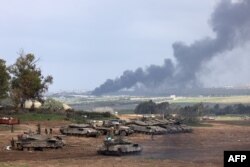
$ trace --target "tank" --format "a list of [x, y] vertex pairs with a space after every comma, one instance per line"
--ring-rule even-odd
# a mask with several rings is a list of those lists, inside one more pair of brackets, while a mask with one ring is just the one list
[[177, 133], [190, 133], [192, 132], [192, 128], [186, 125], [182, 124], [162, 124], [164, 125], [160, 125], [160, 127], [165, 128], [167, 131], [167, 133], [172, 133], [170, 134]]
[[21, 134], [23, 135], [18, 135], [17, 140], [12, 139], [11, 142], [11, 144], [14, 149], [21, 150], [41, 150], [41, 151], [45, 149], [56, 149], [61, 148], [65, 145], [64, 142], [61, 137], [57, 136], [53, 136], [36, 134]]
[[142, 147], [138, 144], [127, 141], [123, 139], [114, 139], [108, 138], [104, 140], [104, 142], [103, 146], [101, 146], [97, 152], [99, 153], [97, 154], [108, 155], [115, 155], [120, 156], [130, 154], [137, 154], [142, 152]]
[[131, 129], [138, 133], [153, 134], [165, 134], [184, 133], [188, 133], [192, 132], [192, 128], [179, 122], [179, 121], [171, 119], [166, 119], [162, 120], [158, 119], [144, 119], [146, 118], [139, 120], [133, 120], [126, 123]]
[[[120, 126], [113, 126], [114, 130], [114, 135], [117, 136], [127, 136], [133, 134], [134, 132], [130, 127], [126, 126], [118, 125]], [[107, 134], [112, 127], [108, 127], [103, 126], [99, 127], [95, 127], [95, 129], [99, 131], [101, 134], [106, 135], [107, 135]]]
[[101, 134], [98, 131], [92, 128], [91, 127], [90, 125], [86, 124], [73, 124], [63, 127], [60, 128], [60, 132], [65, 135], [80, 136], [93, 137], [97, 137]]
[[182, 132], [186, 133], [190, 133], [194, 130], [192, 128], [186, 125], [180, 125], [181, 129], [182, 127]]
[[122, 125], [119, 126], [118, 135], [125, 136], [127, 136], [133, 134], [134, 132], [130, 127], [126, 126], [120, 126]]
[[135, 132], [139, 133], [150, 134], [150, 135], [152, 134], [157, 135], [166, 134], [167, 132], [168, 131], [164, 128], [157, 126], [147, 126], [133, 125], [128, 126]]

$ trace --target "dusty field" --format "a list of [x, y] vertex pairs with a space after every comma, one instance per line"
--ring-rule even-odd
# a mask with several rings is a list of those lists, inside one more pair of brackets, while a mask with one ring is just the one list
[[[39, 151], [32, 152], [26, 151], [8, 151], [4, 149], [9, 143], [9, 140], [19, 134], [26, 130], [36, 128], [35, 123], [32, 123], [19, 125], [14, 133], [10, 133], [6, 128], [0, 128], [0, 166], [7, 167], [11, 166], [12, 167], [53, 167], [64, 167], [68, 166], [73, 167], [81, 166], [98, 167], [106, 167], [145, 166], [149, 167], [156, 166], [181, 166], [179, 167], [196, 166], [210, 167], [217, 166], [223, 167], [223, 150], [250, 150], [250, 126], [229, 125], [218, 121], [216, 122], [209, 122], [214, 126], [208, 127], [203, 127], [195, 128], [193, 134], [180, 134], [160, 136], [155, 136], [155, 139], [152, 141], [150, 136], [135, 134], [128, 138], [132, 141], [137, 142], [143, 146], [143, 153], [139, 155], [134, 156], [114, 157], [97, 155], [96, 152], [97, 148], [102, 144], [103, 137], [96, 138], [74, 137], [65, 137], [65, 139], [67, 146], [62, 149], [57, 150]], [[55, 133], [58, 133], [58, 127], [67, 122], [45, 122], [41, 123], [43, 127], [52, 127], [55, 129]]]

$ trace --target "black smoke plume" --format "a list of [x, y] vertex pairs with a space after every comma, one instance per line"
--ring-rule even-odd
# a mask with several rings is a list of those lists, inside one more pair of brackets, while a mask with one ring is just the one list
[[190, 45], [187, 45], [181, 42], [177, 42], [173, 44], [174, 56], [177, 63], [175, 64], [169, 59], [165, 59], [164, 64], [161, 66], [152, 65], [145, 69], [139, 68], [134, 71], [126, 71], [119, 77], [113, 80], [109, 79], [104, 83], [95, 89], [92, 93], [96, 95], [119, 91], [120, 90], [126, 88], [128, 89], [140, 84], [146, 89], [154, 91], [158, 90], [159, 91], [166, 90], [170, 88], [193, 88], [202, 86], [196, 78], [197, 73], [201, 70], [203, 64], [209, 61], [213, 57], [218, 55], [223, 52], [231, 50], [238, 46], [243, 44], [250, 39], [250, 0], [242, 0], [236, 3], [229, 0], [222, 0], [217, 6], [211, 16], [210, 23], [212, 29], [215, 34], [214, 38], [207, 37], [194, 42]]

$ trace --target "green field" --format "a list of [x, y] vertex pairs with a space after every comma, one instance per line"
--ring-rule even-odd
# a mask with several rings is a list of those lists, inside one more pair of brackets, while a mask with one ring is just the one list
[[168, 101], [171, 103], [202, 103], [211, 103], [216, 104], [214, 103], [223, 104], [240, 104], [238, 103], [246, 104], [250, 104], [250, 96], [232, 96], [214, 97], [205, 97], [199, 96], [201, 97], [177, 97], [176, 99]]
[[221, 121], [234, 121], [243, 120], [245, 116], [246, 118], [246, 115], [245, 115], [224, 115], [220, 116], [216, 116], [216, 120]]
[[20, 113], [13, 116], [21, 120], [22, 121], [46, 121], [50, 120], [48, 121], [64, 120], [65, 118], [65, 116], [61, 114], [55, 113]]
[[0, 167], [30, 167], [26, 164], [17, 164], [11, 163], [5, 162], [7, 163], [0, 163]]

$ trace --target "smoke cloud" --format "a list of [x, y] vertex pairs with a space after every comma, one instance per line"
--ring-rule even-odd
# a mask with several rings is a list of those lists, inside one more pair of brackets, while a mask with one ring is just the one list
[[152, 65], [145, 69], [139, 68], [134, 71], [126, 71], [119, 77], [113, 80], [109, 79], [104, 83], [95, 89], [92, 93], [98, 95], [118, 91], [122, 89], [128, 89], [134, 87], [139, 84], [145, 89], [145, 88], [152, 91], [166, 90], [170, 88], [191, 88], [202, 87], [197, 76], [201, 70], [203, 65], [210, 61], [214, 57], [226, 52], [230, 51], [237, 47], [246, 43], [250, 38], [250, 0], [242, 0], [236, 3], [229, 0], [222, 0], [217, 6], [211, 16], [210, 24], [215, 36], [214, 38], [208, 37], [195, 41], [191, 45], [187, 45], [181, 42], [177, 42], [172, 45], [176, 61], [175, 65], [171, 59], [165, 59], [164, 64], [161, 66]]

